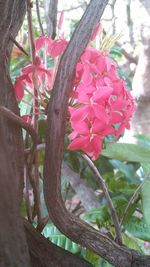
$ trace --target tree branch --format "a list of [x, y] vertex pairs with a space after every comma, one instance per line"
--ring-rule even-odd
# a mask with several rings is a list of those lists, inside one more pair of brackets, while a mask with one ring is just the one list
[[45, 6], [46, 4], [45, 11], [46, 15], [47, 31], [47, 35], [51, 37], [53, 40], [56, 36], [56, 32], [57, 20], [57, 12], [58, 0], [48, 0], [46, 1], [45, 2]]
[[24, 225], [26, 234], [27, 242], [29, 247], [32, 265], [34, 267], [71, 267], [69, 266], [76, 267], [92, 267], [92, 265], [86, 261], [82, 259], [59, 247], [54, 244], [49, 240], [48, 240], [35, 230], [31, 224], [25, 220], [24, 221]]
[[28, 56], [28, 54], [22, 46], [15, 40], [11, 34], [10, 35], [10, 39], [17, 47], [17, 48], [27, 56]]
[[[92, 0], [89, 5], [76, 29], [70, 42], [64, 54], [61, 59], [53, 89], [48, 109], [46, 140], [46, 152], [44, 166], [44, 191], [45, 199], [50, 218], [58, 228], [62, 232], [72, 240], [93, 251], [113, 264], [117, 267], [135, 267], [135, 258], [137, 263], [141, 256], [136, 252], [128, 249], [117, 244], [116, 243], [97, 231], [89, 225], [75, 217], [67, 211], [62, 200], [61, 193], [61, 187], [60, 178], [64, 147], [65, 123], [66, 118], [68, 97], [71, 91], [75, 67], [83, 51], [87, 45], [92, 34], [99, 20], [108, 1], [106, 0]], [[143, 264], [139, 267], [147, 266]]]

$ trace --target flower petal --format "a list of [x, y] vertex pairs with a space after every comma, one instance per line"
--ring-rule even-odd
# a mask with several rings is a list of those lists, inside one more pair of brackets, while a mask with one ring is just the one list
[[48, 47], [48, 52], [52, 58], [58, 57], [57, 56], [62, 54], [66, 48], [66, 47], [68, 43], [65, 39], [57, 39], [59, 40], [54, 40], [53, 43], [51, 43]]
[[93, 79], [92, 74], [91, 76], [90, 70], [88, 65], [86, 65], [85, 64], [84, 69], [81, 81], [83, 82], [83, 84], [87, 86], [91, 84]]
[[94, 91], [96, 92], [94, 93], [92, 98], [93, 102], [100, 102], [101, 100], [105, 100], [109, 98], [109, 97], [112, 93], [113, 92], [113, 88], [105, 86], [102, 86], [104, 87], [100, 87], [98, 90]]
[[23, 82], [18, 79], [20, 78], [16, 78], [16, 80], [14, 86], [14, 91], [16, 99], [20, 100], [21, 101], [24, 95], [24, 91]]
[[89, 137], [87, 136], [80, 136], [82, 137], [78, 137], [74, 139], [68, 147], [69, 150], [83, 149], [88, 143], [89, 141]]

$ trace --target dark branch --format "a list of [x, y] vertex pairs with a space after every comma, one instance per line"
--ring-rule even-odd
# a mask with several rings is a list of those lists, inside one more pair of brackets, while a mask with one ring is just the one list
[[15, 40], [11, 34], [10, 35], [10, 40], [18, 47], [21, 52], [23, 52], [27, 57], [28, 55], [28, 54], [22, 46]]
[[90, 3], [74, 33], [72, 38], [60, 62], [51, 98], [48, 109], [46, 140], [46, 151], [44, 167], [44, 191], [45, 199], [50, 218], [58, 228], [62, 232], [71, 239], [85, 247], [95, 252], [99, 255], [106, 259], [117, 267], [133, 267], [137, 266], [133, 264], [133, 259], [140, 257], [138, 253], [116, 244], [116, 243], [97, 231], [87, 224], [74, 216], [67, 211], [61, 197], [61, 185], [60, 181], [61, 169], [61, 165], [63, 157], [64, 147], [65, 123], [66, 118], [68, 97], [71, 90], [75, 67], [83, 51], [87, 45], [94, 30], [99, 20], [108, 1], [106, 0], [92, 0]]
[[69, 266], [76, 267], [92, 267], [91, 264], [68, 252], [57, 246], [50, 241], [45, 238], [33, 228], [33, 226], [25, 220], [24, 221], [24, 225], [26, 233], [27, 241], [30, 252], [32, 266], [37, 267], [71, 267]]

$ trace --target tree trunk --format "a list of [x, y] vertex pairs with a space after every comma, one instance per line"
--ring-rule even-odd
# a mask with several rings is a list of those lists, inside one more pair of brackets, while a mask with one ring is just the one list
[[[0, 205], [0, 267], [30, 267], [31, 265], [34, 267], [65, 267], [69, 266], [82, 267], [90, 267], [90, 264], [74, 255], [59, 248], [51, 243], [42, 236], [29, 224], [25, 223], [25, 232], [24, 229], [22, 220], [20, 217], [19, 212], [19, 208], [22, 197], [24, 175], [23, 171], [24, 165], [24, 153], [21, 128], [9, 120], [0, 113], [0, 198], [1, 196]], [[15, 98], [12, 84], [9, 75], [9, 68], [10, 56], [13, 44], [11, 40], [10, 35], [15, 38], [24, 18], [26, 7], [26, 0], [4, 0], [0, 2], [0, 14], [1, 18], [0, 25], [0, 36], [1, 34], [0, 44], [0, 105], [4, 106], [11, 110], [15, 114], [19, 115], [19, 109]]]
[[[11, 266], [22, 267], [30, 266], [30, 260], [22, 222], [19, 216], [19, 206], [22, 194], [23, 184], [23, 146], [21, 129], [8, 122], [7, 119], [0, 117], [0, 194], [1, 198], [0, 205], [0, 224], [1, 222], [0, 231], [0, 266], [3, 267]], [[1, 16], [0, 25], [0, 74], [0, 104], [7, 107], [17, 115], [19, 112], [17, 105], [9, 75], [9, 65], [12, 46], [12, 42], [10, 39], [10, 35], [15, 38], [16, 35], [21, 26], [25, 13], [26, 8], [25, 4], [26, 0], [0, 0], [0, 18]]]

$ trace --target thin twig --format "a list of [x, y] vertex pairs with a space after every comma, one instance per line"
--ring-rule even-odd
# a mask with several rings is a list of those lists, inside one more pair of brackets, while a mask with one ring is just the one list
[[41, 33], [41, 35], [45, 36], [44, 35], [44, 30], [42, 25], [40, 13], [39, 2], [40, 1], [36, 0], [36, 9], [38, 21]]
[[[41, 143], [43, 144], [38, 144], [36, 148], [37, 152], [38, 151], [45, 149], [45, 143]], [[24, 154], [29, 154], [30, 150], [29, 148], [26, 148], [24, 152], [26, 153]]]
[[25, 50], [13, 37], [11, 33], [10, 32], [10, 36], [9, 37], [13, 43], [17, 46], [19, 50], [25, 54], [27, 56], [29, 56], [27, 52]]
[[114, 225], [116, 233], [116, 240], [120, 245], [122, 244], [122, 240], [120, 226], [118, 217], [112, 201], [109, 194], [107, 187], [104, 180], [103, 179], [98, 170], [92, 161], [88, 156], [84, 154], [80, 154], [83, 159], [84, 159], [91, 170], [95, 176], [96, 179], [99, 185], [102, 189], [108, 205]]
[[35, 52], [35, 47], [34, 36], [32, 22], [32, 11], [31, 13], [32, 4], [31, 0], [27, 0], [27, 13], [28, 25], [29, 31], [30, 45], [32, 60], [32, 62], [35, 66], [35, 61], [36, 57]]
[[[41, 220], [40, 201], [39, 184], [39, 180], [38, 161], [38, 155], [36, 151], [34, 159], [34, 179], [32, 176], [32, 169], [30, 164], [28, 174], [29, 175], [31, 182], [33, 186], [35, 201], [35, 206], [37, 214], [38, 222], [39, 226], [41, 224]], [[32, 17], [32, 13], [31, 8], [32, 10], [32, 4], [31, 0], [27, 0], [27, 12], [28, 26], [29, 32], [30, 46], [32, 61], [32, 63], [35, 67], [36, 65], [36, 56], [35, 45], [33, 28]], [[38, 117], [37, 110], [39, 109], [38, 98], [38, 88], [36, 80], [36, 68], [32, 75], [33, 87], [34, 94], [33, 101], [33, 126], [38, 136]]]
[[26, 172], [26, 168], [25, 170], [25, 178], [26, 176], [25, 183], [25, 192], [26, 206], [28, 220], [31, 224], [33, 223], [32, 216], [32, 212], [30, 203], [29, 192], [29, 177]]
[[128, 211], [130, 207], [134, 202], [137, 194], [139, 191], [143, 186], [149, 177], [150, 175], [150, 171], [146, 176], [142, 183], [139, 185], [130, 199], [126, 207], [123, 215], [120, 221], [120, 228], [123, 223], [127, 215]]
[[40, 232], [41, 233], [47, 224], [49, 220], [49, 216], [46, 216], [46, 217], [42, 219], [42, 221], [40, 225], [37, 225], [37, 228], [36, 228], [38, 232]]

